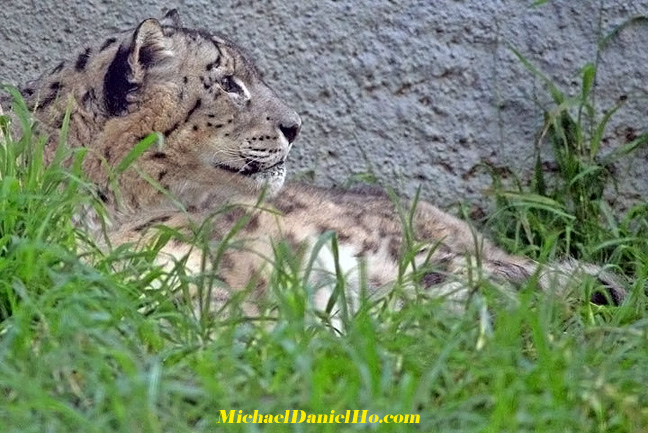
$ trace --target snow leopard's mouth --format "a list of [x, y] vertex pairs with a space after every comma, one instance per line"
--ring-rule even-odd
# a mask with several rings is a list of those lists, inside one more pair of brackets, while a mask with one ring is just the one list
[[280, 191], [284, 184], [287, 171], [285, 162], [281, 161], [271, 166], [265, 167], [259, 164], [247, 164], [242, 168], [236, 168], [223, 164], [214, 164], [215, 167], [237, 175], [243, 176], [247, 179], [249, 179], [251, 190], [259, 191], [264, 190], [266, 198], [273, 197]]
[[224, 164], [216, 164], [216, 167], [224, 170], [229, 172], [245, 176], [253, 176], [257, 174], [262, 174], [266, 173], [270, 174], [274, 172], [281, 171], [284, 169], [284, 163], [285, 162], [281, 161], [269, 167], [266, 167], [256, 161], [248, 161], [243, 168], [237, 168]]

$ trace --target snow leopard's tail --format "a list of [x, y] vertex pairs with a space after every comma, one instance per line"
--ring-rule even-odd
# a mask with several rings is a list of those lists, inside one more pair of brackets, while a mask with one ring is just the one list
[[566, 287], [574, 280], [582, 279], [584, 275], [588, 275], [597, 279], [603, 290], [597, 290], [592, 295], [591, 302], [600, 305], [609, 305], [607, 304], [619, 305], [624, 301], [627, 296], [627, 292], [619, 278], [610, 272], [599, 266], [592, 264], [571, 259], [567, 259], [552, 266], [556, 270], [551, 270], [541, 277], [546, 279], [546, 283], [551, 284], [556, 280], [554, 274], [558, 275], [558, 282], [563, 283], [562, 287]]
[[[514, 288], [523, 285], [531, 279], [537, 278], [539, 288], [543, 291], [555, 294], [562, 297], [569, 296], [571, 289], [587, 278], [594, 278], [600, 285], [592, 294], [590, 301], [599, 305], [620, 305], [627, 296], [627, 292], [622, 281], [613, 274], [599, 266], [571, 259], [553, 263], [541, 264], [525, 257], [509, 255], [499, 251], [491, 251], [490, 257], [482, 256], [479, 266], [484, 275], [495, 280], [511, 284]], [[423, 279], [424, 286], [428, 288], [435, 286], [437, 292], [445, 293], [462, 287], [461, 280], [470, 280], [470, 269], [475, 269], [477, 262], [471, 256], [454, 254], [450, 253], [444, 256], [437, 254], [438, 264], [443, 264], [446, 275], [454, 275], [459, 277], [459, 281], [448, 281], [440, 274], [432, 272]]]
[[627, 292], [622, 282], [618, 277], [601, 267], [596, 265], [572, 259], [546, 264], [542, 264], [523, 258], [521, 262], [513, 262], [504, 267], [509, 271], [504, 274], [502, 267], [497, 274], [514, 283], [521, 283], [536, 275], [542, 290], [560, 295], [564, 295], [586, 277], [595, 278], [602, 287], [594, 292], [590, 300], [594, 303], [600, 305], [620, 305], [627, 296]]

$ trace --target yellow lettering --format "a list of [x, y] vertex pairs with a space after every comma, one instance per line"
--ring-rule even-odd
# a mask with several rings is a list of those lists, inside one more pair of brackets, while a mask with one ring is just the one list
[[[293, 410], [292, 424], [293, 423], [302, 423], [304, 422], [306, 418], [306, 414], [305, 411], [301, 410]], [[299, 416], [299, 420], [297, 420], [298, 418], [298, 414]]]
[[404, 422], [408, 424], [419, 424], [420, 422], [420, 415], [418, 414], [413, 415], [407, 414], [405, 416], [405, 420]]
[[229, 414], [224, 410], [220, 410], [220, 416], [221, 420], [219, 420], [223, 423], [234, 423], [234, 420], [236, 416], [236, 414], [235, 410], [231, 410], [230, 409]]
[[242, 410], [219, 410], [219, 423], [227, 423], [231, 424], [236, 423], [246, 424], [251, 423], [259, 424], [286, 423], [300, 423], [319, 424], [368, 423], [374, 424], [381, 423], [389, 424], [393, 423], [400, 424], [420, 424], [420, 415], [416, 414], [387, 414], [382, 417], [376, 414], [369, 414], [369, 410], [346, 410], [342, 413], [336, 414], [336, 410], [331, 410], [329, 414], [307, 414], [304, 410], [288, 409], [282, 414], [263, 414], [256, 410], [251, 414], [244, 414]]

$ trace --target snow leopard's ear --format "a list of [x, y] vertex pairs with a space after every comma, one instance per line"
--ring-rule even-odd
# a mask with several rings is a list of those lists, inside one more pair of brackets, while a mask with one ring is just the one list
[[169, 41], [165, 36], [160, 22], [155, 19], [147, 19], [141, 23], [134, 32], [130, 40], [123, 43], [119, 48], [108, 68], [104, 77], [104, 104], [108, 114], [112, 116], [121, 116], [127, 112], [129, 103], [145, 80], [149, 69], [160, 65], [173, 56]]
[[167, 26], [171, 27], [180, 28], [184, 27], [179, 13], [177, 9], [170, 9], [160, 21], [161, 26]]
[[164, 34], [161, 23], [157, 20], [152, 18], [144, 21], [138, 26], [133, 35], [128, 61], [133, 73], [133, 80], [138, 81], [140, 73], [158, 64], [173, 55], [167, 44], [167, 39]]

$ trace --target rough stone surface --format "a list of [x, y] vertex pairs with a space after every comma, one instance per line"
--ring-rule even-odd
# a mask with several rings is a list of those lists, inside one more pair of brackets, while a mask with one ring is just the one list
[[[303, 133], [292, 153], [293, 176], [314, 174], [316, 182], [327, 185], [344, 182], [354, 173], [366, 172], [369, 165], [380, 180], [410, 195], [422, 184], [422, 194], [443, 207], [461, 200], [477, 204], [491, 181], [481, 164], [486, 162], [528, 175], [532, 165], [533, 141], [542, 123], [542, 107], [550, 107], [544, 85], [524, 68], [507, 47], [512, 44], [561, 87], [575, 94], [579, 88], [579, 71], [586, 62], [596, 60], [598, 39], [631, 17], [648, 14], [648, 0], [552, 0], [539, 7], [530, 7], [532, 0], [494, 0], [488, 1], [430, 0], [264, 0], [183, 0], [177, 5], [187, 25], [221, 32], [249, 49], [266, 75], [266, 81], [293, 104], [304, 119]], [[24, 2], [20, 0], [3, 0], [0, 15], [0, 82], [23, 83], [45, 71], [84, 42], [135, 25], [143, 18], [161, 16], [164, 4], [153, 0], [115, 2], [106, 0]], [[630, 99], [608, 128], [602, 152], [609, 152], [648, 128], [648, 24], [637, 23], [624, 29], [600, 55], [596, 103], [599, 110], [609, 107], [624, 94]], [[619, 193], [609, 194], [620, 208], [648, 198], [647, 151], [642, 151], [618, 165]]]

